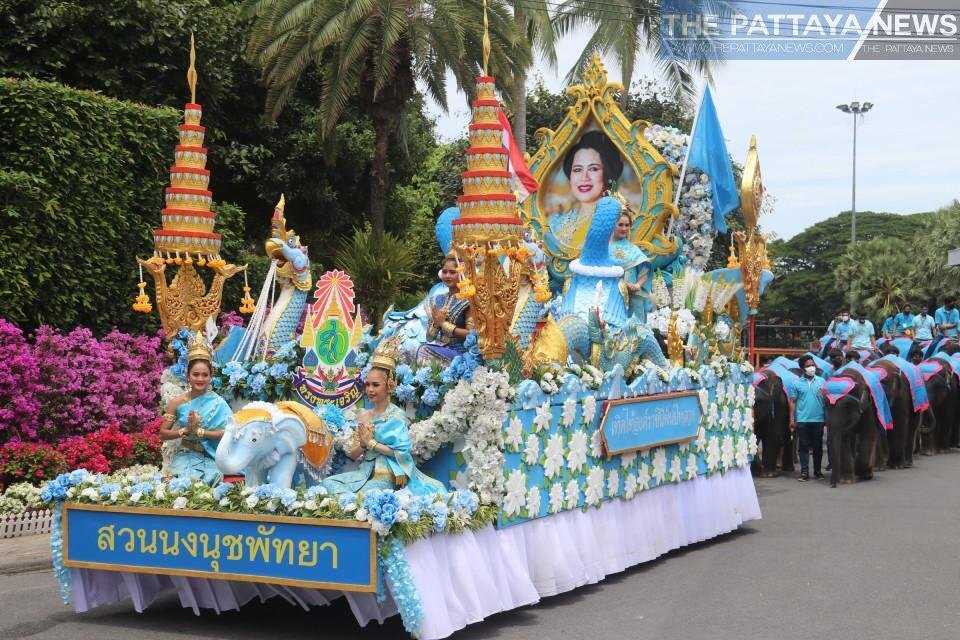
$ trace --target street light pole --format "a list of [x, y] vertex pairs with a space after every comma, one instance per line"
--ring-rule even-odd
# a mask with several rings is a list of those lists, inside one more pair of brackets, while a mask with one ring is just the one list
[[[856, 243], [856, 154], [857, 132], [858, 116], [861, 116], [867, 112], [875, 105], [869, 102], [860, 103], [856, 101], [847, 104], [842, 104], [835, 107], [841, 111], [853, 115], [853, 143], [852, 166], [852, 194], [851, 217], [851, 244]], [[856, 292], [855, 287], [852, 283], [851, 288], [851, 307], [856, 306]]]

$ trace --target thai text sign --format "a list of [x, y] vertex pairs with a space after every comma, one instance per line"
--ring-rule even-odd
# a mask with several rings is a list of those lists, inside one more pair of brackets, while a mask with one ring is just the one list
[[698, 431], [702, 412], [698, 394], [694, 392], [681, 392], [661, 395], [609, 401], [605, 403], [600, 426], [605, 449], [608, 456], [626, 452], [688, 441], [694, 438]]
[[144, 508], [137, 509], [66, 503], [63, 517], [64, 565], [74, 567], [187, 576], [343, 590], [372, 592], [376, 590], [376, 544], [374, 532], [364, 522]]

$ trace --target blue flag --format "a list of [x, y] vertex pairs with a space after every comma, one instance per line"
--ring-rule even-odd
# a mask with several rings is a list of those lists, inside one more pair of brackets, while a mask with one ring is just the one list
[[702, 99], [695, 129], [693, 133], [687, 160], [688, 165], [706, 173], [710, 179], [712, 190], [713, 222], [717, 231], [724, 233], [728, 231], [724, 216], [739, 205], [740, 199], [726, 146], [709, 86], [707, 86]]

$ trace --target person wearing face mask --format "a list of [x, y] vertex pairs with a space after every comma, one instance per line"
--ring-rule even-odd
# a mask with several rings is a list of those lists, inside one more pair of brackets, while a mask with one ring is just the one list
[[894, 338], [896, 323], [896, 316], [889, 314], [885, 319], [881, 327], [881, 334], [883, 338], [890, 339]]
[[828, 328], [828, 333], [840, 341], [841, 347], [848, 340], [851, 327], [850, 316], [848, 312], [839, 312]]
[[928, 315], [928, 306], [924, 304], [920, 306], [920, 313], [913, 317], [912, 327], [914, 336], [918, 340], [932, 340], [936, 332], [936, 324], [933, 318]]
[[857, 321], [852, 323], [849, 335], [850, 347], [853, 349], [866, 349], [873, 350], [876, 348], [875, 339], [875, 331], [872, 322], [866, 319], [866, 313], [860, 310], [857, 314]]
[[936, 310], [934, 317], [937, 328], [942, 335], [949, 338], [955, 338], [958, 334], [958, 324], [960, 324], [960, 311], [955, 307], [956, 297], [949, 296], [944, 299], [944, 305]]
[[825, 419], [825, 406], [823, 389], [824, 379], [816, 375], [817, 369], [813, 357], [805, 356], [799, 361], [804, 374], [791, 390], [790, 409], [790, 419], [791, 427], [797, 429], [799, 444], [799, 453], [801, 469], [800, 481], [805, 482], [809, 480], [809, 459], [812, 453], [814, 477], [821, 480], [824, 476], [821, 471], [823, 431]]
[[910, 304], [904, 304], [901, 312], [894, 317], [894, 322], [893, 337], [899, 337], [912, 335], [913, 330], [912, 326], [914, 315]]

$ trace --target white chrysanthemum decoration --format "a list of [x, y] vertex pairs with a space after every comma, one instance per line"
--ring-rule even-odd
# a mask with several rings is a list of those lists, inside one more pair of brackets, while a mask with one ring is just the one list
[[731, 426], [734, 430], [739, 431], [744, 431], [745, 421], [743, 417], [739, 408], [734, 408], [731, 415]]
[[729, 405], [724, 405], [720, 413], [720, 417], [719, 424], [720, 429], [727, 429], [730, 425], [730, 409]]
[[455, 475], [454, 479], [450, 482], [453, 488], [459, 490], [469, 490], [469, 482], [467, 473], [463, 471], [458, 471]]
[[708, 441], [706, 461], [709, 471], [713, 472], [717, 470], [721, 460], [720, 442], [717, 436], [711, 436]]
[[671, 482], [680, 482], [683, 478], [683, 462], [679, 455], [675, 455], [671, 460], [669, 476]]
[[743, 468], [748, 464], [749, 448], [748, 440], [746, 436], [737, 438], [735, 448], [735, 463], [737, 467]]
[[687, 460], [686, 473], [687, 479], [696, 479], [698, 472], [698, 461], [697, 456], [692, 453], [688, 455]]
[[721, 404], [725, 401], [727, 384], [726, 382], [721, 380], [716, 386], [715, 391], [715, 402]]
[[505, 485], [506, 493], [503, 499], [502, 507], [505, 515], [509, 517], [519, 514], [525, 505], [526, 489], [526, 476], [520, 469], [515, 469], [510, 472]]
[[756, 392], [753, 385], [749, 384], [747, 387], [747, 398], [748, 404], [751, 408], [755, 403]]
[[758, 449], [758, 445], [756, 436], [753, 432], [747, 433], [748, 445], [748, 451], [751, 456], [756, 456]]
[[632, 499], [635, 495], [638, 488], [637, 476], [632, 473], [627, 475], [625, 482], [624, 491], [624, 497], [627, 499]]
[[660, 447], [655, 450], [653, 457], [653, 476], [657, 483], [657, 484], [661, 484], [665, 478], [667, 473], [667, 461], [665, 448]]
[[528, 516], [532, 518], [537, 516], [540, 514], [541, 506], [541, 490], [539, 486], [535, 486], [528, 489], [526, 496], [526, 507]]
[[550, 401], [546, 400], [541, 406], [536, 409], [536, 413], [533, 422], [534, 427], [536, 432], [541, 432], [549, 429], [552, 421], [552, 415]]
[[649, 488], [651, 476], [649, 467], [645, 460], [639, 466], [637, 477], [639, 490], [645, 490]]
[[637, 456], [637, 451], [625, 452], [627, 453], [620, 454], [620, 459], [621, 467], [625, 469], [630, 468], [636, 460]]
[[729, 324], [719, 319], [714, 325], [713, 329], [714, 333], [718, 340], [723, 341], [727, 340], [730, 334], [731, 329]]
[[543, 465], [546, 478], [553, 478], [558, 475], [562, 471], [564, 463], [564, 456], [562, 435], [558, 433], [548, 438], [545, 450], [545, 459]]
[[564, 490], [562, 484], [557, 482], [550, 485], [549, 496], [549, 509], [550, 513], [558, 513], [564, 509]]
[[562, 423], [565, 427], [569, 428], [574, 424], [576, 417], [576, 411], [577, 403], [576, 398], [568, 397], [563, 404], [561, 419]]
[[590, 455], [595, 458], [601, 458], [603, 455], [603, 444], [601, 434], [598, 429], [591, 434], [590, 443]]
[[698, 430], [695, 442], [695, 448], [698, 452], [703, 453], [706, 451], [707, 440], [706, 437], [706, 432], [703, 425], [701, 425]]
[[526, 439], [524, 453], [524, 462], [528, 465], [532, 466], [538, 464], [540, 455], [540, 442], [539, 437], [535, 434], [529, 434]]
[[579, 482], [575, 477], [567, 483], [565, 495], [566, 507], [568, 509], [573, 509], [578, 508], [581, 494]]
[[504, 441], [505, 446], [509, 447], [513, 451], [519, 451], [522, 444], [523, 428], [521, 420], [514, 414], [509, 421], [506, 431]]
[[594, 467], [588, 472], [585, 490], [585, 500], [587, 504], [592, 505], [599, 504], [603, 497], [604, 486], [605, 482], [603, 467]]
[[715, 402], [710, 404], [707, 416], [707, 424], [708, 428], [712, 429], [716, 429], [718, 425], [719, 419], [719, 411], [718, 404]]
[[618, 469], [610, 469], [607, 474], [607, 497], [613, 498], [619, 495], [620, 485], [620, 477]]
[[721, 464], [725, 470], [732, 467], [735, 459], [735, 452], [733, 439], [731, 435], [725, 435], [721, 443]]
[[583, 431], [573, 431], [570, 438], [569, 449], [567, 456], [567, 466], [570, 471], [575, 473], [580, 471], [585, 466], [587, 459], [587, 449], [588, 445], [586, 436]]
[[704, 388], [700, 388], [697, 392], [701, 410], [704, 414], [708, 411], [709, 403], [709, 393], [708, 389]]
[[735, 403], [738, 405], [742, 405], [745, 403], [746, 397], [745, 385], [739, 384], [736, 386]]
[[596, 414], [597, 403], [596, 398], [592, 395], [587, 395], [582, 402], [582, 421], [588, 425], [592, 423]]

